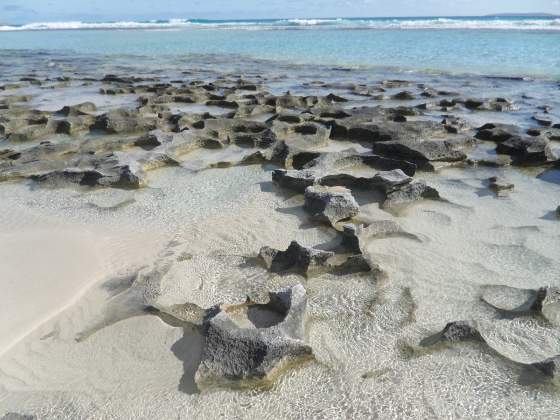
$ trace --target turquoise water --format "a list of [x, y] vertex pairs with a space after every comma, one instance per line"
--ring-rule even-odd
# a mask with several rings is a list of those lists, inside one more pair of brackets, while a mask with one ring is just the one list
[[[453, 19], [366, 20], [286, 21], [247, 21], [235, 23], [222, 21], [209, 22], [171, 21], [147, 23], [126, 22], [98, 24], [94, 27], [107, 29], [83, 29], [83, 23], [47, 24], [37, 27], [29, 26], [25, 28], [5, 27], [0, 33], [0, 49], [54, 50], [75, 52], [81, 54], [179, 55], [184, 54], [232, 54], [304, 64], [321, 64], [343, 66], [372, 66], [391, 69], [510, 76], [523, 76], [560, 79], [560, 24], [558, 19], [493, 19], [455, 18]], [[132, 25], [150, 25], [142, 29], [126, 29]]]

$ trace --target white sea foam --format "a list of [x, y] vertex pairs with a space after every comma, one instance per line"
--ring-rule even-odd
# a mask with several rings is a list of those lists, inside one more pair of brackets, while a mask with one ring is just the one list
[[63, 22], [41, 22], [22, 25], [8, 25], [0, 26], [0, 31], [66, 30], [87, 29], [163, 29], [188, 28], [257, 29], [321, 28], [346, 29], [458, 29], [515, 30], [535, 31], [539, 30], [560, 31], [560, 18], [549, 18], [427, 18], [423, 19], [415, 18], [405, 18], [401, 19], [393, 18], [382, 19], [378, 18], [346, 19], [293, 19], [271, 20], [232, 20], [228, 21], [216, 20], [200, 20], [176, 19], [153, 21], [84, 22], [79, 21]]

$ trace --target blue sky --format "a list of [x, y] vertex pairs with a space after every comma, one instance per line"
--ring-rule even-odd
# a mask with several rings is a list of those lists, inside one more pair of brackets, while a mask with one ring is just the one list
[[252, 18], [307, 17], [364, 16], [413, 16], [444, 15], [479, 15], [502, 12], [544, 12], [560, 14], [560, 0], [0, 0], [0, 23], [17, 23], [64, 20], [103, 20], [177, 18]]

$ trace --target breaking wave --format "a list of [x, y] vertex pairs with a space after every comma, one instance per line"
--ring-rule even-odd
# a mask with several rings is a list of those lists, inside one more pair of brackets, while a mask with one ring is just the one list
[[229, 29], [306, 29], [321, 28], [344, 29], [450, 29], [490, 30], [518, 30], [533, 31], [537, 30], [560, 31], [560, 18], [552, 17], [473, 17], [469, 18], [463, 17], [445, 18], [435, 17], [433, 18], [346, 18], [324, 19], [228, 20], [177, 19], [141, 21], [89, 22], [74, 21], [68, 22], [42, 22], [19, 25], [6, 25], [0, 26], [0, 31], [76, 30], [81, 29], [85, 30], [102, 29], [108, 30], [145, 29], [216, 28]]

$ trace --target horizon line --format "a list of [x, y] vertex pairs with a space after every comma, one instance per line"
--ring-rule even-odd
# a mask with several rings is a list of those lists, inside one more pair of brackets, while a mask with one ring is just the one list
[[[119, 18], [103, 20], [97, 20], [85, 17], [80, 19], [56, 20], [39, 20], [13, 23], [0, 21], [0, 25], [4, 26], [8, 25], [13, 26], [19, 26], [31, 24], [46, 23], [66, 23], [71, 22], [94, 23], [140, 22], [139, 23], [165, 20], [169, 21], [174, 19], [187, 20], [224, 21], [238, 22], [241, 21], [268, 21], [289, 20], [302, 19], [312, 20], [361, 19], [398, 19], [437, 18], [466, 18], [503, 17], [541, 17], [560, 18], [560, 14], [535, 12], [518, 13], [516, 12], [503, 12], [478, 15], [411, 15], [393, 16], [389, 15], [367, 16], [327, 16], [323, 17], [311, 16], [273, 17], [264, 18], [252, 17], [220, 18], [198, 17], [171, 17], [145, 18], [136, 20], [132, 17], [128, 18]], [[99, 19], [105, 19], [100, 16]]]

